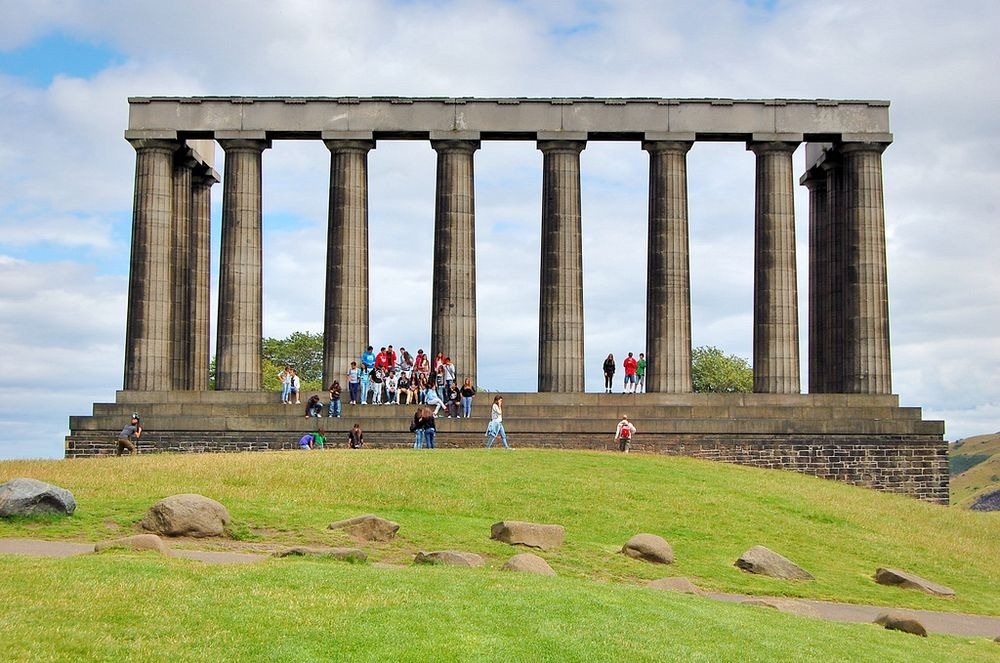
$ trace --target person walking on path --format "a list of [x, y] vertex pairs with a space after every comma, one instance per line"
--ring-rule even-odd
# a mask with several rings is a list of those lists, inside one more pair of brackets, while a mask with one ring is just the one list
[[116, 442], [116, 455], [121, 456], [124, 449], [129, 449], [129, 455], [138, 454], [138, 441], [142, 433], [142, 429], [138, 413], [132, 413], [130, 423], [126, 425], [118, 435]]
[[625, 453], [629, 453], [630, 443], [636, 432], [635, 426], [628, 420], [627, 415], [623, 415], [621, 421], [618, 422], [615, 435], [615, 440], [618, 444], [619, 450]]
[[502, 408], [503, 402], [503, 396], [496, 395], [491, 410], [491, 419], [485, 434], [487, 439], [486, 444], [486, 448], [491, 448], [494, 441], [499, 436], [505, 449], [510, 449], [503, 423], [503, 412]]
[[612, 393], [613, 380], [616, 369], [616, 364], [613, 356], [610, 352], [603, 365], [603, 369], [605, 380], [605, 393]]
[[624, 373], [625, 371], [623, 393], [635, 393], [635, 382], [636, 378], [637, 362], [631, 351], [623, 362]]

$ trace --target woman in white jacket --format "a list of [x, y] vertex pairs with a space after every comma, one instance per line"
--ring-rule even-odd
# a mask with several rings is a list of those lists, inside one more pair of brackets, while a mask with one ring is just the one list
[[503, 413], [502, 411], [503, 397], [497, 394], [494, 398], [491, 413], [491, 419], [486, 432], [486, 439], [487, 437], [486, 447], [490, 449], [495, 439], [499, 436], [505, 449], [510, 449], [503, 424]]

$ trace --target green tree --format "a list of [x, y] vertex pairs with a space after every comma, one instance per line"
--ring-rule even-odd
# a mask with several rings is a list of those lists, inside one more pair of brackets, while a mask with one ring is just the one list
[[283, 339], [269, 338], [263, 339], [262, 350], [262, 387], [267, 390], [280, 390], [277, 374], [287, 365], [295, 368], [300, 378], [302, 391], [319, 391], [323, 389], [323, 337], [321, 333], [295, 332]]
[[753, 376], [752, 369], [748, 361], [736, 355], [725, 355], [723, 351], [713, 346], [701, 346], [692, 350], [692, 381], [694, 391], [700, 393], [717, 393], [752, 392]]

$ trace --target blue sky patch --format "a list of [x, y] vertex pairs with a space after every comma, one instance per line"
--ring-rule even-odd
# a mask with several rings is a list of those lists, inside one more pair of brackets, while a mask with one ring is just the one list
[[12, 50], [0, 51], [0, 73], [25, 79], [40, 87], [47, 86], [58, 75], [86, 78], [124, 60], [123, 55], [103, 44], [81, 41], [59, 34], [51, 34], [36, 40], [25, 46]]

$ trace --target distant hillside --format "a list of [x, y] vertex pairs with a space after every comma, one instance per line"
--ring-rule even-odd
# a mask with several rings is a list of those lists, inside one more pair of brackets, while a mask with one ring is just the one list
[[968, 508], [980, 496], [1000, 489], [1000, 433], [995, 433], [967, 438], [950, 445], [949, 462], [951, 470], [951, 503]]

